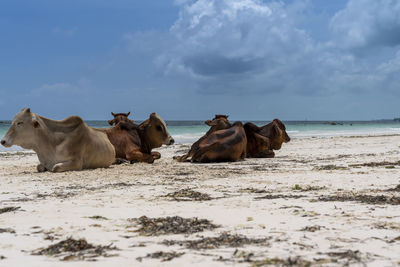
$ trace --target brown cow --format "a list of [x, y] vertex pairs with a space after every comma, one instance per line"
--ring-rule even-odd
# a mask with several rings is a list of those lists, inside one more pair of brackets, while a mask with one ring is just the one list
[[191, 160], [191, 162], [207, 163], [208, 162], [219, 162], [236, 161], [240, 159], [244, 159], [246, 156], [246, 147], [247, 141], [245, 132], [243, 126], [241, 122], [235, 122], [230, 128], [219, 130], [213, 132], [208, 135], [198, 143], [198, 147], [193, 153]]
[[198, 150], [199, 146], [199, 144], [213, 132], [220, 130], [229, 128], [232, 126], [228, 119], [228, 115], [215, 115], [214, 119], [205, 121], [205, 124], [209, 125], [211, 127], [204, 136], [202, 136], [199, 140], [192, 144], [191, 148], [188, 153], [182, 156], [176, 156], [173, 158], [179, 162], [183, 162], [187, 160], [188, 158], [192, 157], [194, 153]]
[[18, 145], [26, 149], [31, 149], [36, 152], [40, 163], [37, 167], [38, 172], [42, 172], [47, 170], [55, 172], [93, 168], [108, 167], [114, 162], [115, 156], [115, 150], [106, 135], [90, 127], [78, 116], [72, 116], [60, 121], [52, 120], [31, 112], [29, 108], [24, 109], [15, 116], [9, 129], [1, 142], [2, 146], [9, 147], [13, 145]]
[[133, 120], [131, 120], [127, 117], [130, 115], [130, 112], [126, 113], [118, 113], [114, 114], [112, 111], [111, 113], [114, 118], [112, 120], [108, 120], [108, 123], [112, 126], [117, 125], [120, 121], [129, 122], [133, 123]]
[[152, 113], [149, 119], [139, 125], [137, 125], [131, 122], [121, 121], [115, 126], [107, 129], [98, 129], [106, 133], [111, 143], [114, 145], [117, 159], [125, 159], [131, 161], [153, 163], [155, 159], [159, 159], [162, 155], [158, 152], [151, 152], [152, 149], [162, 146], [164, 144], [170, 145], [174, 143], [174, 139], [170, 135], [167, 130], [166, 125], [162, 118], [155, 113]]
[[279, 119], [275, 119], [270, 123], [261, 127], [259, 127], [254, 124], [249, 122], [244, 125], [245, 130], [247, 139], [247, 157], [262, 158], [271, 158], [275, 156], [274, 150], [278, 150], [282, 147], [282, 143], [286, 143], [290, 141], [290, 137], [287, 135], [285, 126]]

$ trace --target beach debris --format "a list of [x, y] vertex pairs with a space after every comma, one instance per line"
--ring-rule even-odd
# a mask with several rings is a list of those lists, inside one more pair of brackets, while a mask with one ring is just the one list
[[19, 207], [7, 207], [3, 208], [0, 208], [0, 214], [8, 212], [16, 211], [17, 210], [21, 208]]
[[291, 257], [284, 259], [276, 258], [278, 257], [272, 258], [268, 258], [261, 260], [253, 262], [252, 267], [274, 266], [294, 266], [307, 267], [312, 265], [313, 263], [310, 261], [305, 260], [301, 259], [302, 258], [298, 256], [296, 257]]
[[174, 245], [185, 246], [187, 247], [185, 248], [198, 250], [199, 249], [215, 249], [221, 247], [241, 247], [245, 245], [255, 244], [265, 246], [270, 244], [267, 241], [271, 239], [271, 237], [259, 238], [249, 238], [245, 236], [241, 235], [231, 234], [225, 232], [220, 235], [216, 237], [204, 237], [200, 239], [192, 240], [165, 240], [161, 243], [168, 246]]
[[94, 215], [94, 216], [87, 217], [87, 218], [97, 220], [109, 220], [109, 219], [103, 216], [98, 215]]
[[391, 191], [400, 192], [400, 184], [395, 187], [387, 190], [387, 191]]
[[347, 259], [347, 263], [349, 263], [354, 260], [357, 262], [360, 262], [361, 260], [361, 256], [359, 251], [358, 250], [352, 251], [354, 250], [345, 250], [347, 251], [332, 252], [328, 252], [327, 255], [334, 258], [345, 259]]
[[374, 204], [378, 205], [381, 204], [400, 205], [400, 197], [393, 196], [377, 195], [374, 196], [370, 195], [344, 194], [346, 195], [319, 196], [318, 200], [321, 201], [327, 201], [325, 202], [334, 201], [342, 202], [351, 201], [355, 201], [367, 204]]
[[304, 192], [309, 191], [316, 191], [326, 189], [326, 187], [324, 186], [320, 187], [322, 186], [314, 186], [308, 185], [304, 187], [301, 186], [297, 184], [294, 184], [296, 185], [292, 187], [292, 190], [296, 191], [300, 191]]
[[271, 192], [264, 189], [260, 189], [249, 187], [250, 188], [246, 188], [240, 189], [237, 191], [240, 193], [254, 193], [258, 194], [265, 193], [269, 193]]
[[296, 199], [300, 198], [307, 197], [306, 195], [292, 195], [276, 194], [270, 194], [263, 196], [254, 198], [257, 199], [277, 199], [281, 198], [288, 199]]
[[178, 201], [205, 201], [212, 200], [212, 199], [209, 194], [203, 193], [201, 193], [197, 191], [195, 191], [189, 188], [185, 188], [187, 189], [182, 189], [178, 191], [172, 192], [174, 193], [169, 193], [163, 197], [171, 197], [173, 200]]
[[107, 251], [113, 250], [117, 250], [117, 248], [111, 244], [106, 246], [95, 245], [88, 243], [85, 239], [81, 239], [77, 240], [70, 237], [65, 240], [59, 242], [55, 244], [51, 245], [46, 248], [41, 248], [31, 252], [32, 255], [44, 255], [48, 256], [59, 257], [61, 261], [78, 260], [84, 260], [95, 261], [97, 257], [101, 256], [105, 257], [118, 256], [115, 254], [108, 254]]
[[181, 253], [175, 252], [167, 252], [160, 251], [156, 252], [147, 254], [145, 257], [140, 257], [136, 258], [137, 260], [141, 262], [143, 258], [150, 258], [157, 259], [161, 259], [161, 262], [170, 261], [175, 258], [179, 257], [185, 254], [184, 252], [179, 252]]
[[347, 167], [334, 165], [330, 164], [331, 165], [326, 165], [314, 167], [313, 169], [316, 170], [320, 171], [321, 170], [349, 170], [349, 168]]
[[400, 230], [400, 223], [392, 222], [377, 222], [379, 223], [375, 223], [373, 226], [378, 229], [385, 229], [396, 230]]
[[6, 259], [6, 257], [2, 255], [0, 255], [0, 260], [2, 260]]
[[49, 194], [45, 193], [40, 193], [36, 194], [36, 198], [43, 199], [47, 199], [45, 198], [52, 197], [62, 199], [66, 199], [77, 195], [77, 193], [73, 192], [66, 192], [60, 191], [58, 192], [54, 192]]
[[385, 161], [381, 162], [372, 162], [366, 163], [354, 164], [348, 165], [351, 167], [373, 167], [390, 166], [400, 166], [400, 159], [399, 161], [393, 162], [389, 162]]
[[320, 230], [321, 228], [321, 226], [317, 225], [313, 225], [315, 226], [307, 226], [301, 229], [300, 231], [315, 232]]
[[0, 228], [0, 234], [3, 233], [15, 233], [15, 230], [14, 230], [10, 228]]
[[219, 226], [212, 223], [207, 219], [189, 218], [184, 218], [177, 216], [170, 217], [150, 218], [143, 216], [139, 218], [128, 219], [128, 221], [133, 222], [140, 227], [134, 232], [138, 232], [140, 235], [149, 236], [159, 235], [174, 234], [190, 234], [207, 230], [212, 230], [219, 227]]

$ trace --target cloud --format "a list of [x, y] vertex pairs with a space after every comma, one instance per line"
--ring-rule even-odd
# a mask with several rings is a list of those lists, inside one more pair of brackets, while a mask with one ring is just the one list
[[356, 49], [382, 47], [392, 47], [400, 45], [400, 2], [396, 0], [350, 0], [345, 8], [337, 13], [332, 19], [330, 25], [330, 30], [332, 31], [335, 42], [340, 47], [348, 49]]
[[130, 53], [136, 61], [141, 62], [141, 68], [135, 70], [139, 79], [151, 72], [151, 80], [146, 80], [149, 86], [156, 87], [161, 84], [165, 88], [179, 86], [178, 80], [188, 90], [195, 91], [200, 94], [221, 95], [248, 95], [253, 94], [264, 95], [275, 93], [305, 95], [321, 95], [348, 94], [352, 95], [379, 90], [392, 90], [399, 80], [395, 74], [398, 67], [398, 60], [393, 58], [396, 54], [399, 34], [393, 34], [399, 30], [400, 2], [387, 0], [350, 0], [348, 4], [331, 18], [325, 30], [329, 33], [328, 40], [313, 39], [304, 21], [312, 8], [311, 1], [295, 0], [290, 4], [280, 1], [240, 0], [181, 0], [174, 3], [180, 7], [179, 17], [167, 32], [146, 32], [127, 34], [123, 37]]

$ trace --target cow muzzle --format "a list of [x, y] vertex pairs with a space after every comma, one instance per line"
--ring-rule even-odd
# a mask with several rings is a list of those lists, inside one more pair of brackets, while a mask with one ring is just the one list
[[169, 143], [168, 141], [167, 145], [171, 145], [175, 143], [174, 139], [172, 137], [169, 139]]
[[7, 140], [2, 139], [1, 141], [1, 145], [3, 145], [5, 147], [10, 147], [12, 146], [5, 141]]

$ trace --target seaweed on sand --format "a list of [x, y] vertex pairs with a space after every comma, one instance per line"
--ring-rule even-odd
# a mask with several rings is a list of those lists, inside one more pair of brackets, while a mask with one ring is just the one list
[[291, 266], [308, 267], [313, 265], [314, 264], [321, 264], [326, 263], [324, 259], [320, 260], [316, 260], [315, 262], [310, 262], [312, 261], [305, 260], [300, 257], [289, 257], [285, 259], [278, 258], [274, 257], [276, 258], [267, 258], [262, 260], [256, 261], [253, 262], [252, 267], [273, 266]]
[[21, 208], [19, 207], [4, 207], [6, 208], [1, 208], [0, 210], [0, 214], [8, 212], [16, 211], [17, 210]]
[[51, 245], [46, 248], [39, 249], [32, 252], [32, 255], [44, 255], [58, 257], [63, 257], [60, 259], [65, 261], [70, 260], [95, 260], [96, 257], [103, 256], [105, 257], [116, 256], [105, 253], [110, 250], [116, 250], [117, 248], [111, 244], [107, 246], [95, 245], [89, 243], [84, 239], [76, 240], [70, 237], [65, 240], [59, 242], [55, 244]]
[[15, 230], [14, 230], [10, 228], [0, 228], [0, 233], [15, 233]]
[[381, 204], [400, 205], [400, 197], [392, 196], [378, 195], [374, 196], [370, 195], [364, 195], [351, 194], [347, 195], [338, 195], [326, 196], [322, 196], [317, 199], [320, 201], [337, 201], [341, 202], [350, 201], [357, 201], [363, 203], [370, 204], [374, 204], [378, 205]]
[[140, 235], [149, 236], [171, 234], [190, 234], [207, 230], [212, 230], [219, 227], [219, 226], [212, 223], [207, 219], [189, 218], [184, 218], [177, 216], [170, 217], [150, 218], [146, 216], [139, 217], [141, 218], [127, 219], [139, 225], [139, 229], [136, 230]]
[[296, 199], [300, 198], [307, 197], [306, 195], [291, 195], [275, 194], [270, 194], [263, 196], [254, 198], [257, 199], [277, 199], [281, 198], [288, 199]]
[[200, 239], [192, 240], [165, 240], [161, 243], [168, 246], [174, 245], [185, 246], [189, 249], [196, 249], [194, 250], [203, 249], [215, 249], [221, 247], [241, 247], [245, 245], [253, 244], [262, 245], [268, 245], [267, 241], [271, 239], [270, 237], [260, 238], [251, 238], [245, 237], [247, 236], [226, 233], [222, 233], [220, 236], [214, 237], [204, 237]]
[[368, 163], [352, 164], [348, 166], [352, 167], [374, 167], [389, 166], [393, 166], [400, 165], [400, 160], [396, 162], [389, 162], [385, 161], [381, 162], [370, 162]]
[[322, 166], [319, 166], [314, 168], [314, 170], [348, 170], [349, 168], [343, 166], [331, 165], [326, 165]]
[[198, 192], [188, 188], [184, 189], [167, 194], [165, 197], [170, 197], [174, 200], [179, 201], [205, 201], [212, 200], [212, 199], [209, 194], [203, 193]]
[[391, 191], [400, 192], [400, 184], [395, 187], [387, 190], [387, 191]]
[[143, 258], [148, 258], [161, 259], [162, 262], [169, 261], [170, 261], [175, 258], [179, 257], [185, 254], [184, 252], [179, 253], [177, 252], [167, 252], [160, 251], [156, 252], [147, 254], [145, 257], [138, 257], [137, 260], [141, 262]]

